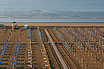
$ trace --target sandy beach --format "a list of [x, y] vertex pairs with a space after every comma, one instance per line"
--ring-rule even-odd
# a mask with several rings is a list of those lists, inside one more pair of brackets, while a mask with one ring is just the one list
[[[61, 22], [63, 23], [53, 22], [17, 22], [18, 26], [25, 26], [23, 25], [28, 24], [30, 26], [39, 26], [37, 25], [42, 26], [104, 26], [104, 23], [65, 23]], [[0, 24], [5, 24], [5, 26], [11, 26], [12, 24], [12, 22], [0, 22]]]
[[[104, 28], [104, 23], [63, 23], [53, 22], [55, 23], [49, 22], [51, 23], [41, 22], [17, 22], [18, 26], [18, 28], [16, 28], [16, 24], [13, 28], [12, 23], [13, 22], [1, 22], [0, 24], [5, 24], [5, 27], [1, 27], [0, 32], [0, 53], [4, 55], [2, 57], [1, 55], [0, 68], [1, 69], [8, 69], [6, 68], [13, 69], [17, 68], [20, 69], [43, 69], [48, 69], [52, 68], [59, 69], [74, 69], [72, 68], [79, 69], [86, 69], [86, 67], [89, 69], [103, 69], [104, 60], [102, 56], [104, 51], [104, 47], [103, 49], [104, 43], [103, 44], [104, 40], [103, 34]], [[81, 62], [82, 60], [85, 62], [87, 62], [87, 64], [84, 63], [83, 65]], [[29, 24], [29, 28], [25, 25], [25, 24]], [[97, 59], [98, 58], [102, 61], [97, 61]], [[32, 59], [31, 61], [29, 60]], [[24, 28], [24, 24], [25, 26]], [[39, 28], [38, 26], [39, 24]], [[81, 58], [85, 58], [83, 59]], [[93, 58], [94, 57], [96, 58]], [[17, 63], [14, 63], [15, 62]], [[89, 66], [86, 66], [87, 65]]]

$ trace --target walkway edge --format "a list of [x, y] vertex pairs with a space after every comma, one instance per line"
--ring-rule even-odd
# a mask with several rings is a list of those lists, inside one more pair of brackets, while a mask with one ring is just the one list
[[68, 69], [68, 68], [63, 59], [61, 55], [53, 41], [50, 35], [47, 30], [48, 29], [45, 29], [45, 33], [46, 33], [52, 45], [53, 49], [54, 49], [56, 54], [62, 65], [64, 69]]

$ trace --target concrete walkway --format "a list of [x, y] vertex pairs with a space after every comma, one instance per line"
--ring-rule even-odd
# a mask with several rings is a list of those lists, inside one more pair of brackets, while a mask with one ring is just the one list
[[68, 69], [68, 68], [63, 59], [61, 55], [53, 41], [50, 35], [46, 29], [45, 28], [45, 33], [46, 33], [51, 43], [54, 50], [55, 50], [56, 54], [62, 65], [64, 69]]

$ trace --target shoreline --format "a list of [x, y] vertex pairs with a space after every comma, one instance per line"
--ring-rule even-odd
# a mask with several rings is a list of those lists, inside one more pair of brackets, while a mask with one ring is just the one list
[[[42, 26], [104, 26], [104, 22], [15, 22], [19, 25], [17, 26], [25, 26], [23, 25], [28, 24], [28, 26], [39, 26], [37, 25]], [[6, 26], [11, 26], [12, 24], [12, 22], [0, 22], [0, 24], [4, 24]]]
[[33, 17], [27, 16], [14, 16], [16, 17], [8, 16], [0, 16], [0, 18], [8, 18], [12, 19], [10, 18], [21, 19], [104, 19], [104, 17], [35, 17], [31, 16]]

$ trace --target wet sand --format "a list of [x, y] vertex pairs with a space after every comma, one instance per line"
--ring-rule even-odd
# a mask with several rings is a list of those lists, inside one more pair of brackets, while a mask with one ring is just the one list
[[[17, 22], [18, 26], [25, 26], [23, 25], [28, 24], [30, 26], [39, 26], [37, 25], [42, 26], [104, 26], [104, 23], [95, 23], [97, 22], [93, 23], [86, 23], [88, 22], [84, 23], [73, 23], [75, 22], [70, 23], [66, 23], [62, 22], [63, 23], [58, 22], [60, 23], [56, 22]], [[5, 26], [11, 26], [12, 24], [12, 22], [0, 22], [0, 24], [5, 24]]]

